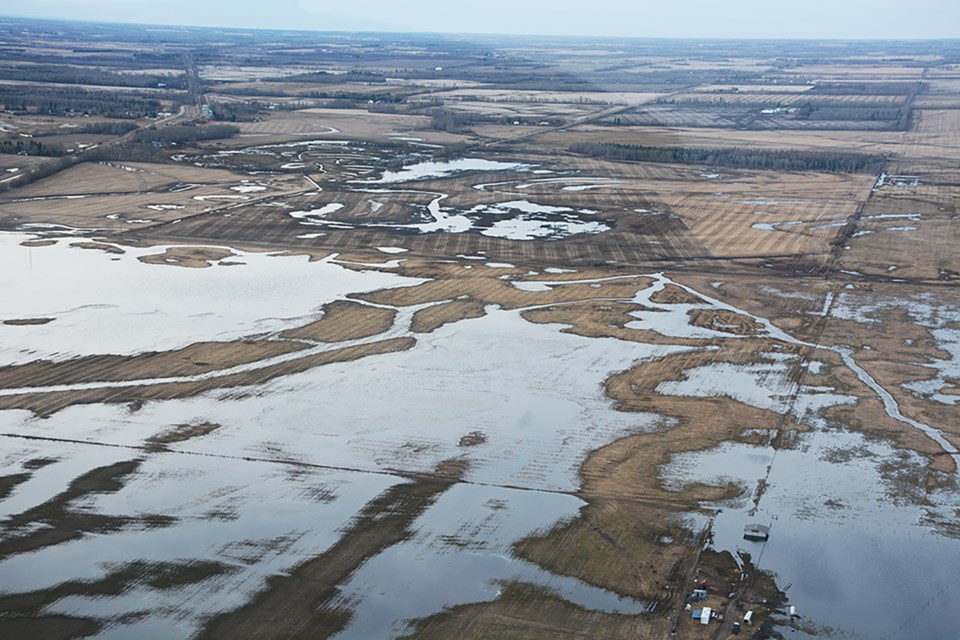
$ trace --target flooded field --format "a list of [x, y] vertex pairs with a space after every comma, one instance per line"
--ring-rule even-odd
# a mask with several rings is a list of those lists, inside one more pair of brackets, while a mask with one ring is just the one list
[[[514, 299], [488, 303], [477, 318], [455, 320], [424, 334], [411, 330], [415, 316], [451, 300], [419, 301], [417, 291], [440, 281], [411, 275], [402, 260], [359, 266], [339, 259], [225, 250], [198, 269], [143, 258], [165, 254], [171, 247], [114, 246], [119, 252], [82, 250], [63, 239], [33, 248], [24, 234], [5, 234], [4, 368], [63, 363], [108, 353], [130, 357], [212, 341], [298, 342], [298, 349], [203, 373], [97, 382], [96, 378], [0, 391], [6, 399], [168, 385], [258, 371], [345, 346], [412, 337], [406, 350], [320, 366], [178, 398], [138, 401], [136, 395], [66, 407], [43, 418], [12, 408], [0, 413], [9, 488], [1, 503], [6, 523], [0, 568], [7, 604], [45, 619], [86, 621], [97, 637], [190, 637], [205, 629], [214, 636], [239, 617], [256, 615], [259, 599], [285, 591], [280, 576], [293, 575], [327, 552], [331, 563], [346, 562], [334, 590], [313, 604], [328, 612], [335, 638], [399, 637], [414, 630], [413, 623], [459, 606], [496, 601], [507, 585], [527, 584], [581, 608], [613, 614], [648, 615], [655, 600], [602, 588], [516, 556], [517, 543], [568, 525], [585, 507], [578, 473], [591, 451], [635, 435], [654, 437], [678, 418], [667, 402], [661, 412], [620, 411], [604, 393], [606, 379], [619, 372], [696, 352], [716, 362], [684, 369], [652, 386], [665, 399], [725, 397], [774, 416], [791, 416], [805, 430], [772, 447], [777, 421], [741, 424], [742, 433], [767, 433], [767, 444], [728, 444], [707, 452], [677, 453], [652, 473], [680, 496], [689, 483], [736, 484], [738, 497], [685, 520], [689, 535], [709, 530], [715, 549], [750, 553], [758, 567], [773, 573], [805, 616], [802, 631], [816, 633], [824, 628], [868, 638], [935, 596], [943, 607], [958, 601], [948, 577], [960, 568], [910, 548], [930, 543], [957, 558], [958, 543], [938, 530], [960, 507], [952, 473], [927, 470], [924, 459], [855, 433], [827, 417], [831, 408], [856, 406], [859, 394], [823, 383], [797, 384], [796, 370], [819, 376], [845, 363], [846, 350], [797, 340], [763, 318], [655, 273], [585, 277], [561, 268], [545, 274], [487, 262], [490, 283], [505, 268]], [[529, 322], [527, 314], [573, 306], [590, 299], [634, 305], [622, 324], [631, 337], [575, 336], [564, 324]], [[390, 311], [388, 325], [323, 345], [302, 332], [332, 314], [335, 303]], [[376, 543], [357, 560], [338, 559], [354, 528], [378, 528], [377, 500], [407, 490], [428, 493], [394, 512], [403, 533]], [[908, 309], [951, 349], [950, 319], [917, 302]], [[864, 308], [842, 293], [832, 313], [868, 325], [884, 302]], [[937, 375], [914, 390], [940, 401], [953, 358], [934, 362]], [[757, 520], [773, 525], [773, 538], [762, 546], [739, 539], [744, 523]], [[733, 342], [766, 344], [742, 364], [722, 361]], [[935, 428], [904, 418], [890, 396], [887, 417], [920, 428], [949, 448]], [[869, 562], [878, 550], [905, 558], [893, 568]], [[912, 586], [881, 591], [870, 587], [884, 575]], [[695, 323], [701, 313], [727, 313], [726, 322]], [[908, 487], [915, 476], [935, 482], [936, 490]], [[870, 390], [877, 383], [858, 367], [850, 371]], [[249, 301], [270, 296], [269, 316]], [[446, 575], [471, 576], [450, 588]], [[876, 626], [865, 632], [859, 617], [870, 616]], [[944, 628], [925, 618], [930, 633]]]
[[[3, 73], [32, 88], [0, 102], [0, 315], [0, 638], [445, 640], [618, 638], [724, 640], [736, 631], [746, 638], [956, 639], [953, 611], [960, 610], [960, 418], [960, 268], [956, 248], [960, 83], [950, 43], [706, 43], [442, 38], [169, 29], [159, 33], [63, 24], [51, 30], [0, 20], [12, 63]], [[769, 528], [765, 542], [744, 538], [748, 524]]]
[[[811, 636], [869, 637], [910, 620], [935, 637], [947, 628], [926, 610], [960, 603], [950, 580], [957, 551], [956, 429], [928, 406], [954, 406], [957, 306], [931, 294], [897, 299], [854, 288], [790, 287], [785, 281], [755, 286], [762, 296], [800, 307], [798, 325], [777, 309], [742, 298], [726, 279], [703, 281], [664, 271], [549, 267], [500, 261], [483, 249], [427, 261], [397, 242], [408, 236], [489, 237], [526, 244], [607, 233], [619, 222], [568, 198], [624, 188], [623, 181], [576, 174], [540, 178], [551, 171], [528, 163], [465, 159], [449, 162], [420, 162], [307, 195], [271, 196], [253, 206], [257, 216], [287, 219], [297, 240], [326, 239], [329, 233], [380, 230], [386, 240], [366, 253], [256, 250], [223, 244], [134, 244], [52, 224], [3, 234], [0, 431], [6, 441], [0, 602], [20, 618], [70, 636], [183, 638], [290, 632], [275, 612], [337, 638], [414, 637], [477, 607], [513, 607], [545, 599], [618, 624], [629, 618], [652, 630], [666, 627], [684, 581], [739, 561], [741, 597], [760, 604], [767, 623]], [[579, 567], [555, 555], [585, 522], [605, 541], [627, 508], [658, 534], [632, 581], [611, 579], [604, 550], [591, 551]], [[863, 338], [892, 317], [912, 324], [898, 348], [923, 372], [894, 375]], [[229, 203], [224, 223], [270, 187], [254, 178], [193, 200]], [[823, 217], [751, 224], [775, 234], [803, 224], [813, 231], [839, 225]], [[594, 459], [644, 441], [637, 453], [618, 453], [611, 476], [594, 479]], [[744, 542], [743, 525], [756, 521], [773, 526], [770, 542]], [[748, 208], [807, 207], [811, 201], [744, 200]], [[800, 619], [783, 618], [777, 607], [786, 601], [803, 613]], [[628, 483], [615, 485], [621, 467], [637, 464]], [[285, 161], [291, 152], [254, 148], [258, 154]], [[715, 424], [703, 401], [730, 413]], [[747, 605], [731, 598], [716, 605], [733, 612]], [[876, 589], [875, 583], [894, 579], [907, 588]], [[885, 565], [870, 561], [877, 553], [902, 559]], [[151, 205], [150, 211], [178, 213], [178, 205]], [[698, 539], [714, 555], [692, 557]], [[676, 429], [691, 429], [691, 440], [673, 441]], [[645, 207], [633, 207], [630, 215], [661, 216]], [[463, 207], [464, 194], [476, 194], [480, 203]]]
[[[516, 311], [489, 310], [485, 318], [453, 324], [421, 337], [411, 352], [375, 358], [359, 369], [349, 364], [325, 366], [262, 385], [139, 406], [108, 404], [77, 405], [43, 420], [43, 437], [35, 437], [36, 419], [21, 411], [3, 411], [1, 430], [15, 447], [6, 454], [14, 476], [24, 475], [3, 501], [8, 549], [0, 566], [8, 599], [46, 592], [43, 615], [88, 618], [103, 622], [102, 638], [140, 634], [189, 638], [209, 616], [236, 608], [264, 588], [268, 577], [292, 570], [307, 557], [331, 547], [358, 511], [378, 494], [456, 459], [465, 463], [460, 479], [420, 513], [409, 513], [411, 540], [371, 558], [328, 606], [355, 610], [343, 638], [402, 632], [403, 621], [430, 615], [457, 604], [495, 598], [501, 584], [516, 582], [535, 584], [591, 609], [639, 613], [650, 607], [512, 558], [512, 543], [576, 514], [583, 502], [574, 496], [578, 464], [594, 445], [657, 426], [659, 417], [614, 413], [599, 388], [608, 373], [670, 350], [667, 346], [624, 345], [563, 334], [557, 328], [526, 323]], [[118, 263], [108, 253], [81, 251], [62, 243], [35, 249], [18, 245], [26, 236], [6, 235], [10, 273], [25, 277], [10, 283], [17, 309], [53, 320], [43, 325], [4, 324], [6, 366], [40, 358], [64, 360], [106, 351], [125, 355], [184, 346], [186, 338], [223, 340], [277, 333], [311, 319], [322, 306], [365, 290], [411, 286], [423, 281], [384, 273], [346, 270], [330, 259], [312, 263], [301, 257], [234, 253], [235, 266], [190, 270], [136, 261], [139, 251], [128, 247]], [[59, 500], [66, 514], [97, 514], [103, 523], [53, 546], [42, 541], [37, 523], [14, 524]], [[254, 310], [243, 298], [262, 289], [279, 297], [270, 317], [221, 316], [216, 309]], [[64, 500], [79, 477], [126, 464], [108, 486]], [[441, 576], [464, 570], [477, 577], [458, 592], [433, 590], [424, 579], [432, 571]], [[127, 277], [149, 285], [151, 295], [169, 286], [162, 310], [144, 309]], [[61, 277], [61, 273], [96, 273], [117, 289], [83, 288]], [[217, 425], [192, 437], [163, 439], [172, 425]], [[218, 272], [245, 284], [239, 291], [208, 277]], [[312, 292], [283, 285], [284, 277], [314, 283]], [[382, 590], [389, 580], [417, 574], [417, 590], [401, 582]], [[195, 287], [216, 287], [218, 298], [198, 297]], [[531, 377], [530, 353], [538, 353], [541, 372]], [[141, 567], [148, 578], [121, 578], [133, 567]], [[96, 382], [60, 386], [64, 391], [98, 386]], [[50, 344], [43, 354], [16, 344]], [[30, 305], [52, 300], [60, 301], [56, 309]], [[176, 318], [191, 325], [179, 338]], [[408, 331], [400, 318], [390, 333]], [[30, 570], [40, 561], [51, 573]], [[144, 315], [168, 328], [143, 323]], [[30, 460], [46, 461], [33, 471]]]

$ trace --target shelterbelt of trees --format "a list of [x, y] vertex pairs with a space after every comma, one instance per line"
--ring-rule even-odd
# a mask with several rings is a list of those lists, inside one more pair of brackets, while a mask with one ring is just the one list
[[78, 87], [30, 87], [11, 85], [0, 87], [0, 103], [9, 111], [25, 111], [29, 109], [35, 109], [37, 113], [52, 115], [64, 115], [81, 113], [112, 118], [135, 119], [155, 116], [161, 109], [161, 98], [179, 101], [180, 97], [172, 94], [151, 95], [139, 95], [135, 92], [119, 92], [107, 90], [88, 90]]
[[570, 149], [573, 153], [614, 160], [682, 164], [689, 164], [736, 168], [847, 173], [880, 171], [886, 159], [881, 155], [826, 151], [774, 150], [731, 148], [665, 147], [619, 144], [615, 143], [594, 143], [586, 142], [572, 145]]
[[174, 89], [187, 89], [187, 74], [162, 75], [141, 73], [120, 73], [99, 68], [69, 66], [62, 64], [34, 64], [35, 65], [0, 66], [0, 79], [53, 83], [95, 85], [140, 88], [164, 87]]
[[141, 143], [154, 143], [165, 146], [187, 145], [206, 140], [229, 138], [237, 134], [239, 130], [238, 126], [227, 124], [212, 124], [200, 125], [184, 124], [155, 129], [140, 131], [134, 137], [134, 142]]

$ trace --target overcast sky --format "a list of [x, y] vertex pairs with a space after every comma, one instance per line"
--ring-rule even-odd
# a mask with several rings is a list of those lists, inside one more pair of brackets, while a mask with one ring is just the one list
[[2, 0], [0, 15], [137, 23], [320, 30], [348, 30], [663, 37], [764, 38], [960, 38], [960, 0], [600, 0], [487, 0], [468, 2], [449, 0], [265, 0], [259, 2], [218, 0]]

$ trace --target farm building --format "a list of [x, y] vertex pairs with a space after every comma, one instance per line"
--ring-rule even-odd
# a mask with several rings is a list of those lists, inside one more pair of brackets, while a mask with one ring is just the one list
[[749, 540], [762, 541], [768, 540], [769, 536], [770, 527], [758, 524], [749, 524], [744, 527], [744, 538]]

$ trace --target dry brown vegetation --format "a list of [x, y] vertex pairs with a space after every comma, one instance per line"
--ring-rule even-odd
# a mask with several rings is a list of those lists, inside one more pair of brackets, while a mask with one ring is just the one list
[[282, 338], [296, 340], [309, 340], [330, 343], [334, 343], [371, 337], [387, 331], [393, 325], [396, 314], [396, 310], [364, 305], [349, 301], [339, 301], [325, 305], [323, 318], [307, 325], [280, 333]]
[[404, 637], [410, 640], [438, 640], [454, 636], [466, 639], [502, 638], [506, 640], [534, 640], [595, 638], [599, 640], [612, 640], [637, 635], [640, 630], [651, 630], [658, 634], [668, 632], [668, 624], [648, 625], [638, 621], [635, 616], [614, 615], [580, 608], [545, 591], [523, 584], [511, 584], [504, 587], [499, 598], [493, 602], [459, 606], [418, 622], [414, 633]]
[[242, 340], [244, 341], [196, 343], [185, 348], [173, 351], [140, 354], [132, 356], [106, 355], [93, 356], [57, 361], [36, 361], [21, 365], [0, 367], [0, 388], [21, 388], [66, 385], [90, 382], [115, 382], [150, 379], [159, 379], [203, 374], [226, 369], [303, 349], [305, 344], [288, 341], [260, 340]]
[[192, 268], [207, 268], [236, 254], [228, 249], [209, 247], [189, 247], [177, 246], [166, 248], [162, 253], [145, 255], [138, 257], [139, 261], [147, 264], [164, 265]]
[[485, 313], [484, 304], [480, 301], [469, 297], [466, 297], [439, 304], [417, 311], [414, 315], [411, 325], [411, 330], [417, 333], [430, 333], [445, 325], [467, 319], [482, 317]]
[[315, 367], [327, 364], [351, 361], [372, 355], [395, 352], [412, 348], [416, 341], [412, 338], [397, 338], [335, 349], [237, 373], [214, 376], [186, 382], [163, 382], [137, 384], [137, 379], [133, 379], [131, 385], [97, 387], [89, 389], [44, 392], [40, 390], [13, 394], [0, 397], [0, 409], [26, 409], [42, 416], [49, 415], [75, 404], [103, 403], [131, 403], [134, 407], [148, 401], [188, 397], [213, 390], [258, 385], [279, 377], [307, 371]]

